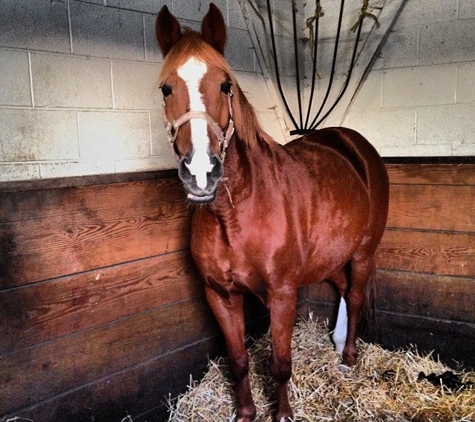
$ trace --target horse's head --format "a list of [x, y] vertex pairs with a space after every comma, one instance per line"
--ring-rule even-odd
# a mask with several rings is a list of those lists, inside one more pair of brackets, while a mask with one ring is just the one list
[[187, 29], [183, 32], [179, 23], [165, 5], [157, 16], [156, 29], [157, 41], [164, 57], [164, 61], [159, 81], [164, 100], [164, 116], [168, 137], [179, 160], [178, 173], [188, 193], [188, 197], [191, 201], [201, 203], [209, 202], [214, 200], [219, 182], [223, 175], [223, 162], [227, 146], [234, 130], [234, 123], [232, 117], [232, 108], [233, 82], [231, 72], [223, 57], [223, 53], [226, 40], [226, 28], [222, 14], [215, 5], [211, 3], [209, 11], [203, 20], [201, 34]]

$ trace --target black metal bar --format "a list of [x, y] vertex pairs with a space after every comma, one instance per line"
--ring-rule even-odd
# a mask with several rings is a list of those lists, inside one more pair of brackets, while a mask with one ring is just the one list
[[308, 105], [304, 126], [303, 121], [302, 98], [300, 75], [298, 45], [297, 20], [296, 16], [297, 12], [296, 0], [291, 0], [292, 6], [292, 14], [294, 45], [294, 52], [296, 71], [296, 84], [298, 104], [299, 119], [300, 125], [298, 125], [296, 120], [292, 114], [283, 89], [280, 77], [271, 7], [270, 0], [267, 0], [268, 13], [271, 36], [275, 74], [279, 91], [287, 112], [295, 128], [289, 132], [292, 136], [296, 134], [303, 135], [312, 132], [323, 122], [339, 103], [347, 90], [354, 69], [364, 18], [365, 16], [363, 12], [367, 9], [362, 10], [358, 24], [356, 37], [349, 68], [341, 90], [333, 104], [324, 112], [325, 107], [333, 88], [335, 76], [344, 10], [344, 0], [340, 0], [340, 9], [331, 67], [328, 84], [325, 95], [315, 116], [310, 124], [308, 124], [313, 106], [317, 74], [319, 21], [321, 9], [320, 1], [316, 0], [315, 23], [312, 70], [312, 80]]
[[274, 65], [277, 83], [279, 91], [285, 107], [289, 116], [294, 124], [295, 128], [298, 128], [298, 125], [292, 114], [284, 93], [283, 90], [280, 78], [278, 63], [276, 48], [275, 40], [275, 36], [272, 17], [271, 9], [270, 4], [270, 0], [267, 0], [267, 4], [269, 21], [269, 25], [271, 34], [271, 38], [273, 54]]
[[326, 118], [334, 109], [340, 101], [345, 93], [349, 83], [355, 63], [357, 50], [361, 33], [363, 24], [363, 18], [359, 24], [356, 36], [356, 38], [349, 69], [347, 77], [344, 85], [342, 90], [337, 98], [333, 104], [330, 108], [324, 115], [311, 129], [316, 129]]
[[298, 45], [297, 41], [298, 41], [297, 27], [296, 16], [297, 9], [296, 0], [292, 0], [292, 19], [293, 27], [294, 49], [295, 64], [296, 78], [296, 85], [297, 95], [299, 114], [299, 120], [300, 124], [299, 128], [302, 129], [303, 127], [302, 98], [302, 95], [300, 83], [300, 73], [299, 62]]
[[294, 129], [289, 132], [290, 135], [303, 135], [308, 134], [314, 131], [314, 129]]
[[320, 115], [328, 99], [330, 93], [333, 86], [333, 83], [336, 65], [336, 61], [338, 53], [338, 49], [340, 36], [343, 17], [344, 7], [344, 0], [341, 0], [340, 12], [339, 17], [336, 36], [335, 41], [335, 45], [332, 63], [332, 66], [330, 74], [330, 78], [325, 96], [319, 109], [315, 116], [310, 125], [311, 128], [314, 128], [315, 123]]
[[320, 16], [321, 8], [319, 0], [316, 0], [315, 21], [313, 55], [312, 62], [313, 60], [312, 73], [312, 81], [307, 113], [304, 129], [308, 129], [308, 125], [312, 107], [317, 73], [318, 41], [319, 28]]

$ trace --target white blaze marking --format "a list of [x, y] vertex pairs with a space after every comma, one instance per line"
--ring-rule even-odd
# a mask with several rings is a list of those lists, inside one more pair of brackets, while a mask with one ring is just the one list
[[[191, 139], [194, 151], [192, 159], [189, 165], [185, 163], [191, 174], [195, 176], [196, 180], [197, 186], [203, 189], [207, 187], [207, 173], [211, 172], [212, 167], [208, 153], [210, 141], [207, 130], [207, 123], [204, 119], [198, 118], [190, 119], [191, 131]], [[190, 100], [190, 110], [206, 111], [199, 88], [201, 80], [204, 75], [207, 71], [207, 67], [205, 63], [196, 59], [192, 57], [178, 69], [178, 76], [184, 80], [187, 86]]]

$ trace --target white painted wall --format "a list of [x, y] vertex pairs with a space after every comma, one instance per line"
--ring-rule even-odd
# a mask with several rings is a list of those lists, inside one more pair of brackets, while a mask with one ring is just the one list
[[[161, 99], [156, 83], [161, 61], [154, 34], [155, 15], [162, 5], [167, 4], [184, 25], [198, 29], [210, 1], [168, 0], [1, 0], [0, 29], [0, 181], [7, 181], [161, 169], [176, 167], [169, 151], [161, 117]], [[374, 144], [383, 156], [475, 156], [475, 3], [471, 0], [408, 0], [405, 7], [372, 71], [343, 120], [341, 112], [332, 115], [325, 124], [342, 124], [359, 130]], [[265, 129], [281, 143], [288, 139], [282, 128], [286, 126], [273, 86], [262, 65], [257, 45], [261, 40], [248, 31], [249, 20], [245, 20], [241, 8], [248, 0], [213, 0], [224, 13], [228, 25], [229, 39], [226, 55], [242, 86], [257, 109]], [[281, 32], [282, 52], [286, 54], [289, 32], [289, 12], [283, 12], [286, 0], [272, 0], [279, 14], [276, 18]], [[291, 74], [292, 60], [287, 57], [285, 68], [286, 75]], [[312, 10], [308, 5], [300, 10], [306, 17]], [[326, 19], [334, 13], [327, 5]], [[258, 8], [250, 8], [250, 13], [260, 13]], [[258, 6], [264, 4], [263, 0], [256, 0]]]
[[383, 156], [475, 156], [475, 4], [473, 0], [408, 0], [381, 54], [351, 109], [344, 123], [364, 134], [377, 148]]
[[[23, 180], [174, 168], [176, 164], [170, 152], [163, 127], [161, 108], [161, 95], [156, 84], [162, 58], [156, 45], [154, 28], [156, 13], [165, 3], [184, 25], [199, 29], [201, 20], [207, 11], [209, 1], [163, 0], [1, 0], [0, 28], [0, 181]], [[241, 83], [242, 88], [248, 92], [267, 130], [278, 138], [283, 136], [271, 101], [265, 91], [262, 77], [239, 3], [232, 0], [213, 0], [223, 12], [228, 25], [229, 39], [226, 56]]]

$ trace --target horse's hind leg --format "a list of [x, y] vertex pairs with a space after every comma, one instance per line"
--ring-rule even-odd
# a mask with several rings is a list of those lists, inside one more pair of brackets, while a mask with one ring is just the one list
[[345, 345], [343, 352], [343, 363], [348, 366], [353, 366], [356, 362], [357, 357], [356, 338], [357, 330], [364, 304], [366, 295], [366, 287], [374, 269], [374, 262], [373, 255], [361, 254], [352, 258], [351, 263], [351, 279], [348, 292], [346, 296], [348, 307], [348, 332]]
[[250, 422], [254, 420], [256, 413], [256, 409], [252, 397], [249, 376], [249, 359], [247, 351], [245, 347], [245, 324], [243, 310], [243, 299], [242, 295], [237, 295], [224, 298], [211, 288], [207, 287], [205, 289], [207, 300], [224, 334], [230, 363], [230, 369], [235, 383], [235, 387], [237, 407], [237, 417], [236, 422]]

